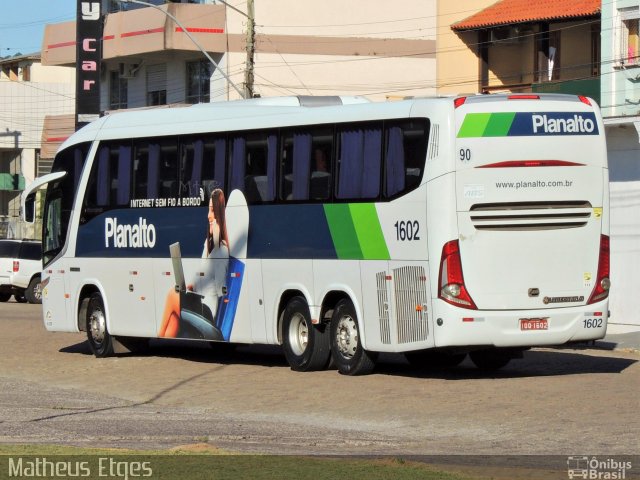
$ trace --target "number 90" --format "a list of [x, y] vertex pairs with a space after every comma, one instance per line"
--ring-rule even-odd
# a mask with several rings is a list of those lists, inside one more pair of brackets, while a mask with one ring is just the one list
[[466, 148], [468, 149], [460, 149], [459, 152], [460, 161], [470, 161], [471, 159], [471, 153], [470, 149]]

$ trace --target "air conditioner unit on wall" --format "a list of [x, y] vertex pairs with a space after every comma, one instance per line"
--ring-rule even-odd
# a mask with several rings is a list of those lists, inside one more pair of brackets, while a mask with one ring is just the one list
[[119, 63], [119, 74], [120, 78], [126, 79], [130, 79], [134, 78], [141, 67], [141, 64], [135, 64]]

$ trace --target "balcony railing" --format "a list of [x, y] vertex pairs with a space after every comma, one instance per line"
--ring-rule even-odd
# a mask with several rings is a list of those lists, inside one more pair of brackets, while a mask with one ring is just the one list
[[600, 105], [601, 94], [600, 91], [601, 86], [600, 78], [596, 77], [582, 79], [558, 81], [554, 82], [534, 83], [531, 88], [532, 92], [537, 93], [556, 93], [582, 95], [592, 98]]

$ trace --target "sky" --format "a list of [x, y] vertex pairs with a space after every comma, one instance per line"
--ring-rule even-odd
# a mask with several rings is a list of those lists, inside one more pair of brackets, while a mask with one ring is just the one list
[[58, 23], [75, 19], [76, 5], [76, 0], [20, 0], [16, 1], [0, 0], [0, 4], [4, 7], [0, 16], [0, 57], [12, 56], [18, 53], [25, 54], [40, 52], [42, 45], [42, 39], [45, 25], [51, 23]]

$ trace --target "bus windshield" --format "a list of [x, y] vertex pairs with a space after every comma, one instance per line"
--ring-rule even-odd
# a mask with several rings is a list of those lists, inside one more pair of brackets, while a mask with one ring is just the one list
[[51, 172], [67, 172], [65, 176], [58, 180], [49, 184], [47, 188], [43, 226], [43, 264], [46, 265], [56, 258], [63, 249], [66, 241], [68, 226], [79, 181], [89, 148], [91, 143], [83, 143], [67, 148], [57, 154]]

